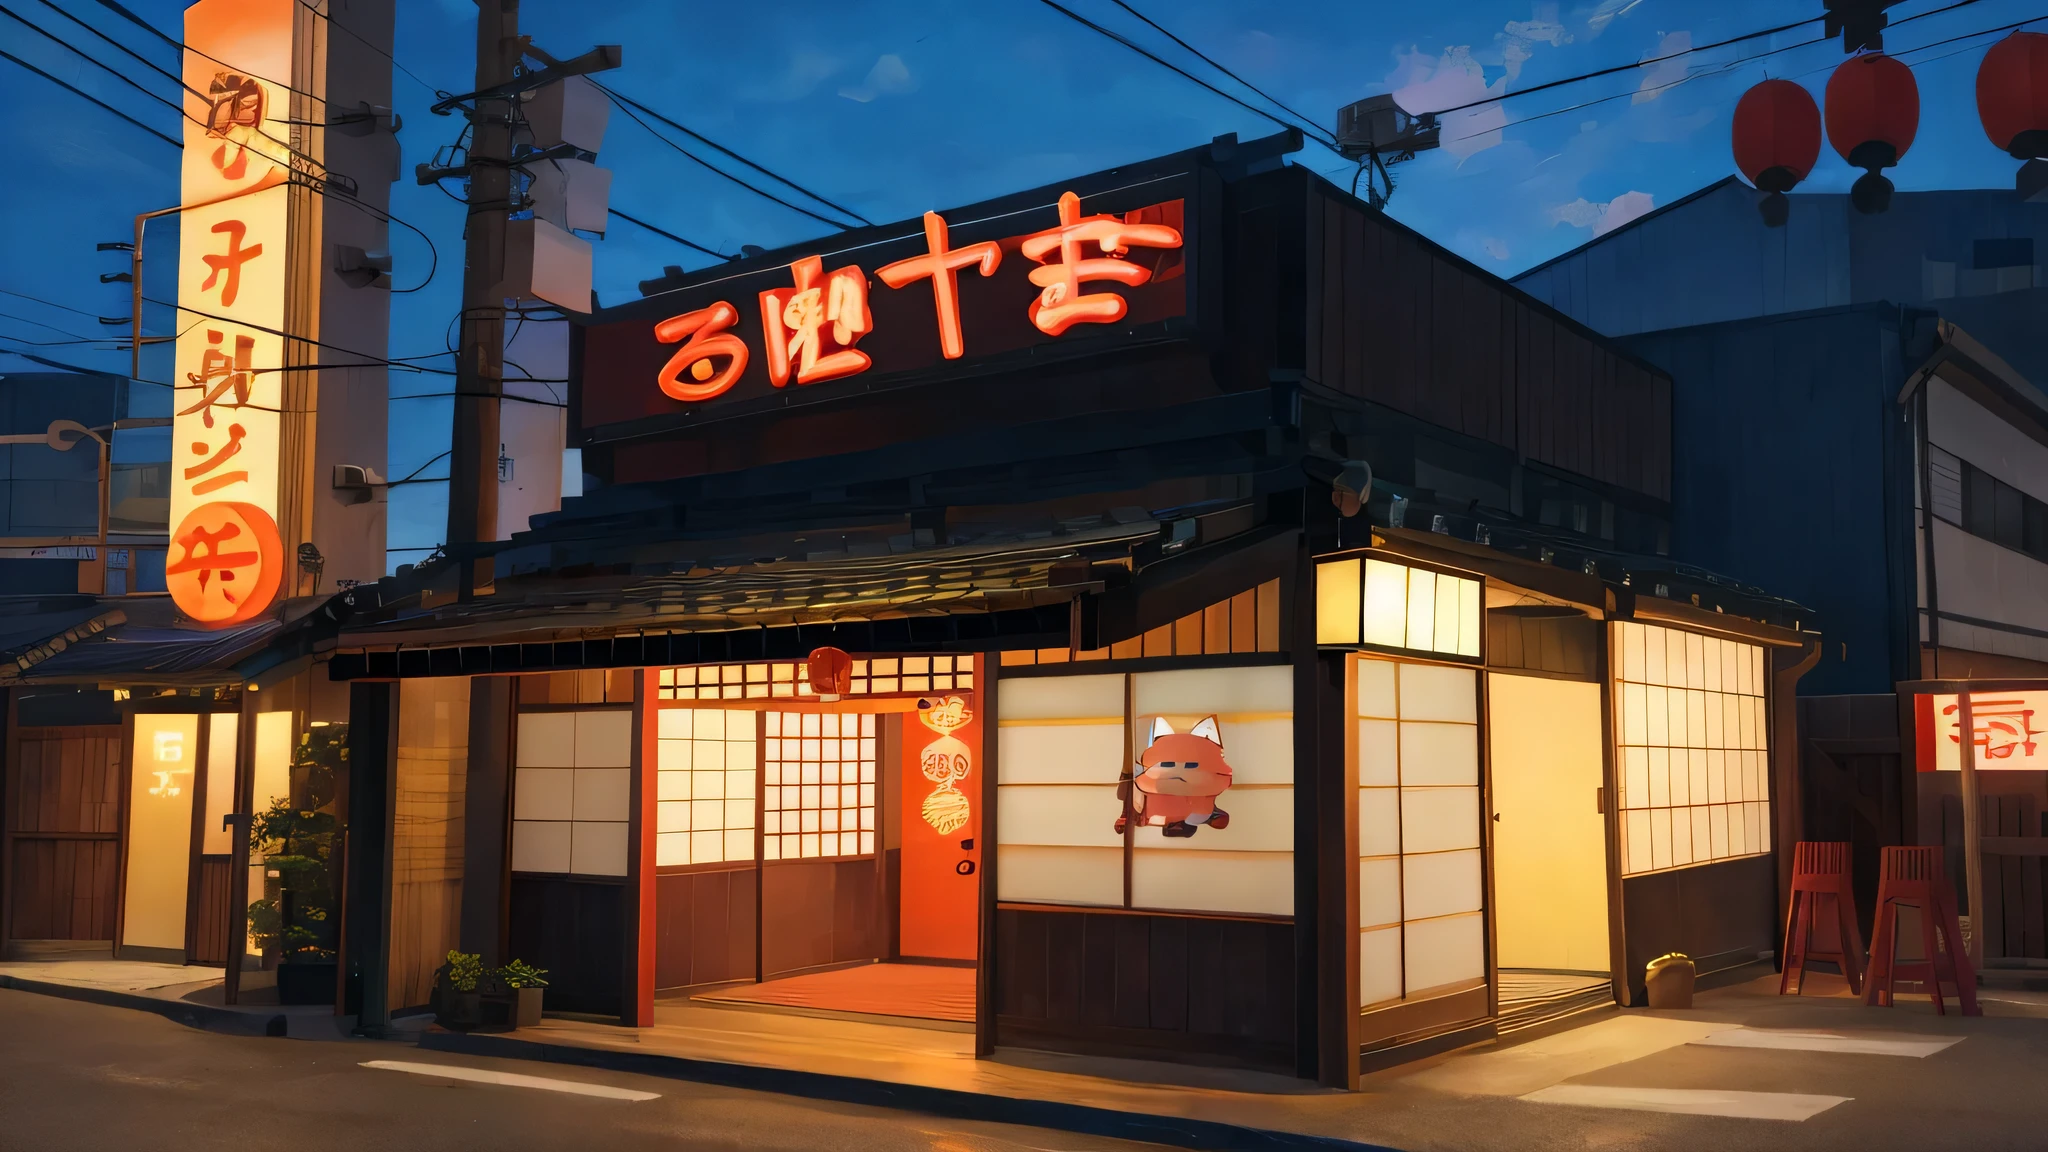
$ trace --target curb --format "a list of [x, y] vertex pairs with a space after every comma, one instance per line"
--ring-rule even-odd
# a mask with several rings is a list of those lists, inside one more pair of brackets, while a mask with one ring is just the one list
[[507, 1037], [428, 1031], [419, 1035], [419, 1048], [455, 1054], [528, 1060], [585, 1067], [850, 1104], [910, 1111], [949, 1118], [1018, 1125], [1183, 1148], [1240, 1152], [1280, 1152], [1284, 1150], [1328, 1150], [1332, 1152], [1396, 1152], [1388, 1147], [1337, 1138], [1286, 1132], [1213, 1121], [1139, 1113], [1074, 1104], [1018, 1098], [846, 1076], [717, 1061], [541, 1043]]
[[194, 1029], [229, 1035], [280, 1037], [287, 1035], [287, 1017], [282, 1014], [251, 1013], [177, 1000], [168, 1000], [136, 993], [82, 987], [0, 974], [0, 989], [8, 989], [105, 1006], [149, 1012]]

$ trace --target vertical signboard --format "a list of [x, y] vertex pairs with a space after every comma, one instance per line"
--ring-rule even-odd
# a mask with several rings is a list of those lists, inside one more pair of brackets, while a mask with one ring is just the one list
[[271, 605], [277, 594], [286, 558], [277, 526], [288, 231], [288, 178], [291, 173], [289, 80], [296, 0], [201, 0], [186, 10], [183, 67], [186, 111], [182, 168], [173, 454], [169, 519], [172, 531], [166, 567], [168, 589], [184, 614], [205, 627], [225, 627], [249, 620]]

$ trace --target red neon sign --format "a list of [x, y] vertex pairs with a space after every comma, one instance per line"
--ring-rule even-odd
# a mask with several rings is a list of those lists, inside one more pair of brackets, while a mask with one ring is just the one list
[[[1175, 250], [1184, 245], [1179, 200], [1120, 215], [1081, 215], [1080, 198], [1070, 192], [1059, 197], [1056, 227], [1001, 242], [983, 241], [952, 248], [947, 222], [935, 212], [923, 215], [925, 252], [881, 265], [874, 275], [887, 289], [903, 290], [922, 280], [931, 284], [941, 357], [951, 361], [966, 353], [960, 273], [972, 268], [984, 282], [996, 280], [1005, 247], [1013, 247], [1034, 264], [1026, 278], [1039, 292], [1020, 309], [1036, 339], [1060, 336], [1075, 324], [1113, 324], [1127, 317], [1131, 303], [1117, 291], [1085, 291], [1083, 286], [1102, 281], [1135, 288], [1156, 278], [1180, 275], [1178, 252], [1146, 263], [1132, 258], [1132, 249]], [[875, 330], [867, 274], [856, 264], [825, 271], [822, 256], [808, 256], [789, 264], [791, 285], [757, 292], [768, 383], [778, 389], [840, 379], [870, 370], [874, 360], [855, 345]], [[656, 371], [657, 388], [665, 396], [688, 405], [723, 397], [739, 383], [750, 363], [750, 345], [735, 331], [742, 314], [728, 298], [663, 319], [652, 330], [659, 344], [681, 344]], [[997, 332], [997, 344], [1016, 348], [1016, 336]], [[980, 324], [992, 323], [986, 303], [979, 305]], [[900, 361], [902, 341], [891, 343]], [[1003, 286], [1016, 283], [1005, 269]], [[902, 305], [893, 314], [902, 322]]]

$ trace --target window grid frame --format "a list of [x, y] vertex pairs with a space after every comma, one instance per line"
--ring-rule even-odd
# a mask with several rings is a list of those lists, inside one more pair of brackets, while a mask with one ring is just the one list
[[[1770, 728], [1771, 712], [1769, 660], [1765, 646], [1663, 625], [1617, 620], [1610, 640], [1618, 861], [1624, 879], [1770, 855], [1774, 849]], [[1683, 642], [1676, 654], [1669, 645], [1672, 636]], [[1675, 803], [1683, 779], [1684, 804]], [[1681, 840], [1687, 860], [1678, 863]]]
[[[704, 702], [710, 706], [657, 708], [654, 714], [656, 729], [656, 867], [665, 868], [728, 866], [752, 864], [758, 860], [758, 827], [760, 823], [760, 777], [762, 764], [758, 714], [755, 710], [718, 708], [713, 702]], [[689, 745], [689, 768], [664, 768], [664, 745]], [[712, 770], [697, 767], [700, 745], [718, 744], [723, 751], [721, 768]], [[699, 833], [719, 832], [718, 859], [698, 859]], [[662, 735], [663, 718], [672, 713], [686, 715], [691, 731], [686, 735]], [[712, 712], [721, 713], [722, 730], [718, 736], [703, 736], [697, 728], [700, 716]], [[720, 776], [720, 795], [697, 797], [698, 776]], [[733, 768], [729, 749], [735, 745], [752, 746], [749, 768]], [[688, 860], [662, 860], [663, 850], [677, 843], [675, 836], [684, 837]], [[716, 828], [700, 827], [701, 805], [718, 804], [719, 822]], [[732, 822], [733, 803], [744, 801], [747, 823], [742, 827]], [[688, 796], [670, 796], [671, 782], [678, 776], [686, 778]], [[733, 833], [744, 833], [745, 851], [736, 857], [732, 851]], [[735, 777], [751, 777], [742, 794], [734, 794]], [[682, 828], [671, 826], [679, 805], [684, 815]], [[732, 735], [736, 719], [744, 736]]]
[[[880, 726], [878, 714], [866, 712], [789, 712], [770, 710], [764, 713], [759, 775], [761, 796], [756, 823], [762, 864], [789, 861], [834, 861], [872, 859], [878, 855], [880, 842]], [[843, 790], [829, 809], [821, 802], [826, 788], [855, 788], [855, 802], [847, 805]], [[848, 718], [857, 721], [856, 735], [824, 735], [825, 728], [843, 725]], [[837, 852], [823, 852], [826, 835], [838, 836]], [[844, 778], [848, 764], [853, 766], [855, 780], [849, 784]], [[798, 733], [789, 735], [788, 720], [797, 720]], [[855, 837], [855, 851], [846, 851], [848, 834]], [[790, 816], [796, 817], [796, 830], [785, 827]], [[857, 827], [843, 827], [850, 813]], [[832, 785], [824, 782], [826, 774], [839, 777]], [[785, 803], [795, 791], [796, 805]], [[849, 741], [853, 746], [851, 760], [847, 755]], [[784, 851], [794, 843], [796, 854]]]
[[[820, 698], [811, 690], [806, 661], [759, 661], [753, 662], [667, 666], [656, 673], [656, 698], [662, 702], [693, 703], [782, 700], [815, 702]], [[873, 656], [852, 660], [848, 696], [884, 696], [969, 691], [975, 688], [975, 657], [971, 654]]]

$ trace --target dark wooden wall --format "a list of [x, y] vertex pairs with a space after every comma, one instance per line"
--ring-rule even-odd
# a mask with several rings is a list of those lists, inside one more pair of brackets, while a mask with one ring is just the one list
[[628, 890], [621, 882], [514, 875], [510, 885], [508, 956], [548, 970], [549, 983], [544, 999], [547, 1010], [613, 1015], [621, 1012], [623, 925]]
[[1909, 771], [1902, 763], [1897, 695], [1885, 694], [1798, 697], [1797, 702], [1800, 838], [1851, 843], [1851, 871], [1860, 927], [1865, 941], [1871, 940], [1882, 848], [1913, 843], [1905, 785]]
[[1528, 617], [1497, 609], [1486, 612], [1488, 667], [1548, 673], [1563, 677], [1592, 680], [1599, 676], [1601, 646], [1605, 637], [1604, 625], [1583, 615]]
[[[1984, 957], [2048, 960], [2048, 930], [2044, 930], [2044, 875], [2048, 862], [2038, 856], [1983, 852], [1981, 860], [1983, 908], [1980, 914], [1969, 908], [1966, 878], [1962, 804], [1959, 796], [1941, 796], [1942, 837], [1948, 873], [1957, 891], [1957, 908], [1980, 926]], [[2036, 795], [2024, 793], [1981, 795], [1981, 834], [1986, 837], [2039, 837], [2048, 834]]]
[[669, 989], [755, 978], [756, 970], [758, 872], [751, 863], [730, 869], [659, 874], [656, 879], [656, 988]]
[[230, 919], [231, 857], [226, 854], [200, 857], [196, 902], [188, 916], [187, 931], [186, 963], [193, 965], [226, 965], [230, 951], [229, 929]]
[[1073, 910], [999, 908], [996, 925], [996, 1043], [1072, 1051], [1143, 1056], [1163, 1051], [1288, 1072], [1295, 1070], [1295, 933], [1293, 923]]
[[4, 801], [9, 913], [6, 939], [113, 940], [117, 915], [119, 842], [121, 822], [121, 726], [96, 726], [20, 728], [14, 754], [6, 772]]
[[1627, 971], [1634, 1005], [1645, 1003], [1645, 967], [1650, 960], [1670, 952], [1681, 952], [1692, 958], [1703, 973], [1747, 962], [1780, 947], [1775, 853], [1623, 879]]
[[761, 968], [764, 979], [842, 963], [883, 958], [888, 949], [888, 923], [883, 906], [882, 873], [875, 857], [840, 860], [766, 863], [762, 870]]
[[1517, 451], [1532, 460], [1664, 500], [1671, 496], [1671, 381], [1585, 329], [1428, 241], [1345, 198], [1331, 186], [1315, 183], [1308, 194], [1306, 376], [1324, 386]]

